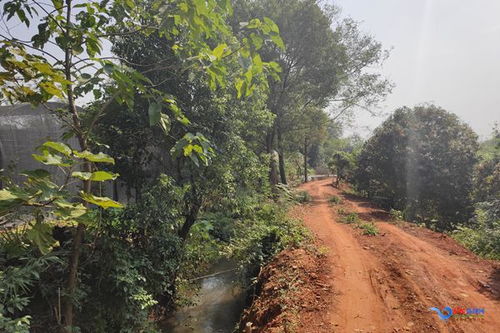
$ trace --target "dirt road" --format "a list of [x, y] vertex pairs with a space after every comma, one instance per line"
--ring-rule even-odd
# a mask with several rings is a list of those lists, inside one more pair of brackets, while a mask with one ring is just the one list
[[[328, 322], [330, 332], [482, 332], [491, 333], [500, 332], [500, 263], [479, 259], [447, 236], [406, 223], [391, 223], [387, 213], [362, 200], [348, 195], [332, 187], [330, 178], [305, 184], [300, 188], [309, 192], [313, 199], [312, 203], [304, 206], [299, 213], [307, 225], [319, 239], [320, 245], [326, 248], [325, 264], [331, 267], [331, 284], [334, 291], [324, 301], [333, 305], [331, 310], [317, 315]], [[442, 309], [446, 307], [485, 308], [485, 319], [458, 319], [455, 315], [445, 321], [428, 308], [435, 307]], [[347, 212], [357, 212], [361, 220], [374, 222], [380, 232], [378, 236], [367, 236], [353, 226], [340, 222], [339, 207]], [[334, 194], [343, 198], [343, 204], [333, 205], [328, 201]]]

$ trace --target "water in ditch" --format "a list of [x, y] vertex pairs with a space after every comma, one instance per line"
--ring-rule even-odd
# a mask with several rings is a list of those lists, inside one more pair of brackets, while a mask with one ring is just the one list
[[238, 280], [238, 276], [233, 263], [226, 262], [215, 265], [212, 269], [212, 273], [225, 272], [200, 279], [200, 290], [198, 295], [195, 300], [196, 305], [180, 308], [169, 317], [163, 326], [163, 332], [174, 333], [232, 333], [238, 322], [245, 305], [245, 296]]

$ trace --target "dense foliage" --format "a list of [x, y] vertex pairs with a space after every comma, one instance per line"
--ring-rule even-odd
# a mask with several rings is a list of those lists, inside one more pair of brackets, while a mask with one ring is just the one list
[[[3, 2], [3, 14], [6, 23], [23, 27], [32, 34], [18, 39], [16, 28], [1, 36], [0, 53], [2, 103], [29, 103], [47, 108], [47, 101], [59, 99], [61, 108], [49, 110], [67, 127], [61, 142], [45, 142], [34, 157], [45, 166], [57, 167], [66, 176], [64, 184], [53, 183], [51, 173], [42, 169], [25, 173], [26, 181], [23, 185], [4, 180], [5, 187], [0, 193], [1, 225], [19, 224], [0, 235], [0, 295], [2, 299], [0, 326], [4, 332], [33, 331], [132, 332], [155, 329], [149, 319], [172, 309], [194, 276], [199, 275], [224, 252], [238, 259], [250, 276], [279, 249], [298, 243], [306, 237], [299, 225], [285, 217], [286, 204], [269, 201], [273, 183], [268, 178], [274, 155], [268, 148], [266, 135], [275, 129], [276, 111], [269, 108], [281, 82], [286, 50], [303, 49], [313, 36], [317, 46], [328, 40], [323, 51], [303, 53], [308, 70], [297, 75], [292, 95], [286, 96], [290, 107], [307, 95], [316, 97], [305, 113], [294, 112], [304, 126], [297, 129], [298, 145], [290, 144], [288, 149], [304, 156], [305, 170], [309, 168], [307, 159], [310, 142], [303, 146], [303, 140], [321, 141], [328, 118], [323, 109], [327, 97], [337, 94], [356, 78], [371, 84], [379, 79], [364, 77], [361, 70], [348, 77], [341, 74], [349, 71], [349, 54], [358, 44], [369, 45], [367, 53], [360, 56], [370, 64], [380, 59], [380, 45], [369, 39], [359, 38], [355, 24], [342, 23], [342, 29], [332, 30], [333, 11], [313, 1], [295, 1], [272, 20], [265, 3], [236, 1], [236, 16], [231, 1], [207, 0], [134, 0], [105, 2], [73, 0], [48, 2], [19, 0]], [[304, 36], [288, 17], [321, 29]], [[274, 191], [273, 200], [296, 200], [286, 187]], [[74, 137], [79, 147], [71, 147], [66, 140]], [[317, 76], [323, 70], [333, 75]], [[288, 73], [296, 71], [288, 66]]]
[[475, 210], [472, 218], [470, 222], [460, 227], [458, 231], [453, 234], [455, 238], [471, 249], [475, 252], [486, 257], [491, 258], [500, 259], [500, 133], [497, 129], [491, 139], [481, 144], [481, 148], [479, 151], [479, 161], [475, 168], [474, 175], [474, 188], [473, 197]]
[[[195, 280], [223, 257], [237, 261], [247, 283], [276, 252], [309, 239], [306, 231], [286, 214], [289, 203], [308, 202], [307, 192], [296, 193], [285, 184], [306, 181], [314, 170], [337, 173], [339, 181], [354, 181], [360, 191], [386, 205], [404, 211], [405, 216], [447, 230], [462, 222], [456, 238], [485, 256], [499, 257], [500, 174], [498, 134], [476, 155], [477, 137], [454, 116], [435, 106], [398, 109], [362, 148], [359, 137], [342, 138], [342, 122], [354, 107], [369, 110], [389, 93], [392, 85], [369, 67], [381, 64], [387, 55], [379, 42], [359, 31], [356, 21], [340, 18], [338, 9], [318, 0], [118, 0], [110, 1], [58, 0], [5, 0], [1, 14], [8, 33], [0, 32], [0, 103], [26, 103], [46, 108], [63, 123], [66, 132], [59, 142], [49, 141], [33, 149], [42, 169], [23, 172], [25, 183], [18, 184], [3, 176], [0, 192], [0, 227], [0, 251], [0, 332], [156, 332], [156, 321], [181, 303], [190, 302]], [[48, 101], [60, 100], [59, 109], [50, 109]], [[377, 233], [372, 225], [365, 225], [365, 233]], [[65, 182], [54, 182], [56, 172]], [[71, 137], [79, 144], [67, 144]]]
[[358, 167], [354, 180], [359, 191], [389, 207], [403, 211], [406, 218], [423, 222], [440, 230], [450, 229], [459, 222], [467, 221], [472, 211], [473, 173], [478, 146], [476, 134], [455, 116], [436, 106], [417, 106], [413, 109], [405, 108], [399, 109], [375, 131], [374, 135], [365, 144], [358, 160]]
[[[317, 0], [258, 0], [254, 1], [235, 1], [235, 16], [241, 21], [246, 21], [250, 17], [268, 16], [278, 25], [286, 48], [280, 49], [272, 45], [265, 45], [262, 50], [262, 56], [264, 60], [277, 62], [280, 66], [279, 80], [273, 79], [269, 81], [270, 94], [267, 100], [267, 107], [274, 116], [272, 125], [266, 132], [265, 151], [271, 155], [269, 177], [271, 184], [287, 183], [287, 169], [291, 167], [296, 169], [293, 164], [287, 167], [288, 154], [294, 159], [297, 152], [302, 155], [302, 177], [307, 181], [308, 164], [314, 166], [318, 148], [324, 140], [326, 131], [347, 112], [358, 106], [365, 107], [373, 105], [385, 97], [392, 87], [380, 74], [370, 72], [368, 68], [382, 63], [387, 54], [379, 43], [370, 36], [360, 32], [356, 23], [349, 19], [340, 19], [337, 8]], [[333, 114], [330, 121], [329, 113]]]

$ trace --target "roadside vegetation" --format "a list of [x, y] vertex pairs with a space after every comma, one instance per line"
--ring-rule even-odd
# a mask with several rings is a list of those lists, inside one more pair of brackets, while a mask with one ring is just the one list
[[362, 229], [363, 235], [373, 236], [377, 236], [379, 234], [379, 230], [378, 229], [374, 223], [369, 223], [365, 222], [363, 223], [359, 223], [356, 227], [360, 229]]
[[[0, 223], [3, 227], [0, 236], [0, 330], [4, 332], [133, 332], [158, 330], [156, 321], [182, 304], [190, 302], [191, 281], [223, 257], [236, 259], [248, 282], [279, 250], [300, 244], [309, 237], [299, 222], [287, 218], [286, 211], [291, 204], [311, 201], [307, 192], [295, 192], [290, 186], [308, 179], [315, 169], [323, 167], [339, 148], [348, 150], [360, 143], [359, 138], [342, 139], [342, 122], [350, 116], [353, 106], [374, 106], [391, 91], [391, 82], [367, 69], [384, 61], [388, 54], [373, 37], [360, 33], [356, 22], [340, 17], [338, 8], [314, 0], [272, 1], [121, 0], [109, 2], [71, 0], [65, 1], [2, 1], [2, 18], [10, 30], [0, 33], [0, 103], [27, 103], [52, 113], [64, 126], [65, 136], [33, 148], [34, 157], [40, 164], [40, 169], [23, 172], [25, 183], [12, 183], [8, 170], [3, 170], [0, 194]], [[56, 175], [63, 175], [64, 182], [58, 184]], [[336, 111], [331, 118], [326, 106]]]
[[482, 143], [478, 142], [477, 135], [454, 115], [434, 105], [426, 105], [413, 108], [402, 108], [398, 110], [376, 130], [374, 134], [364, 145], [359, 155], [350, 180], [358, 194], [371, 199], [390, 211], [391, 218], [396, 221], [403, 220], [412, 221], [438, 231], [448, 232], [457, 240], [476, 253], [488, 258], [498, 258], [500, 254], [499, 240], [500, 222], [499, 196], [500, 192], [500, 136], [497, 128], [491, 138]]
[[[382, 64], [389, 54], [375, 39], [359, 30], [357, 22], [341, 17], [339, 9], [318, 0], [161, 0], [67, 1], [7, 0], [2, 2], [2, 20], [13, 29], [0, 33], [0, 104], [27, 104], [48, 111], [64, 125], [64, 137], [33, 145], [33, 158], [41, 164], [39, 169], [22, 171], [24, 183], [14, 183], [7, 167], [0, 176], [0, 332], [156, 332], [159, 320], [192, 299], [194, 281], [219, 260], [234, 259], [251, 294], [258, 271], [282, 250], [306, 245], [311, 237], [301, 224], [287, 215], [289, 206], [311, 202], [310, 194], [292, 188], [315, 174], [336, 173], [336, 187], [350, 181], [356, 191], [390, 209], [394, 218], [421, 222], [434, 229], [453, 232], [454, 237], [481, 255], [497, 259], [500, 253], [499, 135], [480, 146], [476, 134], [455, 116], [433, 105], [398, 109], [366, 142], [356, 135], [345, 137], [344, 125], [353, 119], [353, 108], [372, 110], [391, 92], [392, 83], [371, 69]], [[359, 226], [365, 235], [378, 235], [376, 225], [361, 221], [357, 213], [338, 208], [344, 222]], [[331, 197], [331, 205], [342, 205], [341, 197]]]
[[336, 205], [341, 204], [343, 201], [341, 197], [333, 195], [335, 196], [330, 197], [329, 202], [331, 203], [329, 204]]

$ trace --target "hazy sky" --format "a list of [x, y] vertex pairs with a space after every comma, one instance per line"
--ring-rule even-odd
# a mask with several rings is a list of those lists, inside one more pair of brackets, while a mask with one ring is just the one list
[[[500, 122], [500, 0], [335, 0], [336, 4], [342, 8], [342, 16], [348, 16], [361, 23], [361, 29], [365, 32], [371, 34], [387, 48], [393, 48], [390, 57], [381, 70], [396, 86], [383, 105], [383, 111], [391, 111], [403, 105], [410, 106], [426, 102], [432, 102], [456, 114], [467, 123], [483, 138], [490, 135], [494, 122]], [[373, 118], [365, 113], [358, 112], [355, 120], [359, 125], [352, 130], [366, 135], [367, 131], [363, 126], [373, 129], [386, 117]]]

